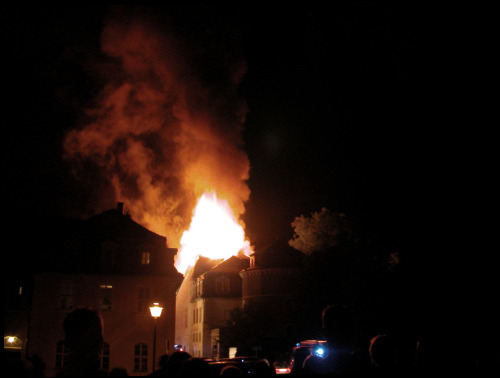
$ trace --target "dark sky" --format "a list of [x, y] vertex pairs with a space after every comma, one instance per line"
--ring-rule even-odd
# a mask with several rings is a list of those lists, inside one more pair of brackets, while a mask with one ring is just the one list
[[[239, 90], [249, 107], [244, 133], [245, 147], [251, 166], [249, 185], [252, 192], [245, 217], [249, 234], [257, 240], [265, 241], [278, 236], [288, 240], [292, 231], [290, 224], [294, 217], [327, 208], [355, 216], [367, 228], [373, 228], [397, 239], [411, 228], [415, 213], [420, 210], [428, 183], [422, 179], [432, 153], [433, 135], [427, 122], [430, 117], [429, 90], [426, 78], [430, 56], [419, 50], [420, 37], [427, 32], [418, 10], [411, 7], [385, 6], [369, 2], [356, 2], [348, 5], [293, 7], [277, 9], [231, 8], [204, 6], [199, 9], [176, 8], [174, 13], [181, 17], [184, 28], [204, 17], [233, 25], [243, 37], [241, 44], [249, 68]], [[14, 84], [12, 98], [13, 121], [4, 126], [4, 162], [8, 178], [9, 206], [23, 214], [73, 215], [86, 202], [86, 192], [70, 176], [71, 167], [62, 158], [62, 140], [66, 131], [78, 125], [84, 107], [95, 95], [99, 87], [79, 63], [91, 61], [97, 54], [105, 7], [66, 8], [55, 7], [32, 10], [13, 9], [9, 16], [8, 50], [13, 66], [9, 78]]]

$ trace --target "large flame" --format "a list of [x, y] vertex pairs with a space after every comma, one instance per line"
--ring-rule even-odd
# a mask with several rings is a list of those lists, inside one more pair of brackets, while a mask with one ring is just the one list
[[207, 257], [214, 260], [221, 259], [226, 259], [234, 255], [242, 253], [248, 257], [252, 252], [249, 241], [246, 239], [243, 227], [237, 220], [227, 201], [218, 198], [215, 192], [205, 192], [198, 200], [194, 210], [189, 229], [184, 232], [181, 239], [181, 245], [175, 261], [175, 268], [184, 275], [189, 268], [194, 265], [199, 256]]

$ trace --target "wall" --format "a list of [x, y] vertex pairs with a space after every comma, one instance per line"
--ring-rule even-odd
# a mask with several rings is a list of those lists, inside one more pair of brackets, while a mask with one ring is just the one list
[[[152, 362], [154, 321], [146, 307], [139, 312], [139, 288], [150, 288], [150, 302], [157, 301], [164, 307], [161, 317], [157, 321], [157, 340], [156, 361], [162, 353], [172, 351], [173, 347], [175, 328], [175, 285], [167, 275], [141, 276], [121, 275], [43, 273], [35, 276], [35, 286], [30, 337], [30, 352], [39, 355], [47, 366], [46, 376], [55, 375], [59, 370], [55, 368], [57, 342], [64, 339], [62, 324], [67, 314], [78, 307], [99, 308], [99, 290], [101, 285], [112, 285], [112, 305], [111, 310], [102, 311], [104, 341], [110, 344], [110, 368], [117, 367], [125, 368], [130, 375], [144, 375], [152, 372]], [[146, 343], [148, 347], [148, 371], [134, 371], [134, 346], [138, 343]], [[72, 285], [73, 296], [71, 308], [60, 309], [61, 287]]]

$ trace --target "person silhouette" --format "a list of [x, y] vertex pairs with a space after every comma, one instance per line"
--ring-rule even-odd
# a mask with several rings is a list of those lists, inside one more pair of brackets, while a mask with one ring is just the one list
[[160, 356], [159, 361], [159, 365], [161, 367], [147, 376], [154, 377], [166, 377], [167, 375], [168, 362], [169, 358], [168, 354], [164, 354]]
[[302, 373], [309, 374], [354, 374], [363, 371], [366, 367], [363, 357], [354, 346], [354, 324], [352, 312], [348, 307], [341, 305], [329, 305], [323, 310], [322, 315], [323, 333], [327, 346], [322, 356], [312, 354], [304, 360]]
[[396, 374], [397, 366], [397, 347], [393, 338], [385, 334], [381, 334], [374, 337], [370, 340], [369, 350], [370, 362], [373, 369], [376, 375], [384, 376]]
[[179, 373], [179, 377], [205, 376], [209, 375], [209, 363], [201, 358], [195, 358], [191, 357], [184, 361], [181, 366]]
[[190, 354], [184, 351], [174, 351], [169, 357], [167, 362], [167, 366], [166, 370], [167, 376], [179, 376], [183, 365], [185, 361], [186, 361], [192, 357]]
[[103, 324], [101, 316], [97, 311], [86, 308], [81, 308], [69, 313], [64, 320], [63, 324], [63, 328], [65, 336], [65, 347], [68, 352], [67, 366], [64, 370], [61, 376], [76, 377], [95, 377], [106, 376], [107, 374], [100, 370], [100, 360], [99, 356], [103, 343]]

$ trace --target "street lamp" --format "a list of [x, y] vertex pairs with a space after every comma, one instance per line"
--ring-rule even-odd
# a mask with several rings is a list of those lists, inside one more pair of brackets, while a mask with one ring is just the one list
[[156, 324], [157, 320], [161, 315], [163, 308], [159, 306], [159, 303], [154, 303], [153, 306], [149, 307], [151, 315], [154, 319], [154, 331], [153, 352], [153, 372], [155, 371], [156, 351]]

